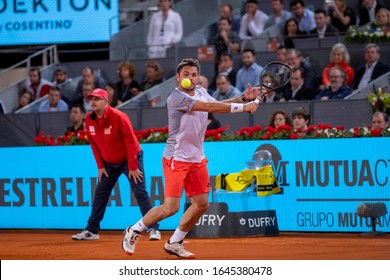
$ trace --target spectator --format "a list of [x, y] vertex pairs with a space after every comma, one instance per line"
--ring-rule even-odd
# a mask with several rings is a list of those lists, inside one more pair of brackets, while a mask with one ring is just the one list
[[344, 44], [340, 43], [336, 43], [332, 48], [330, 55], [330, 62], [327, 67], [323, 70], [322, 77], [322, 84], [323, 84], [322, 88], [327, 87], [328, 87], [331, 81], [330, 80], [330, 69], [334, 67], [334, 66], [338, 66], [342, 68], [346, 74], [346, 82], [345, 80], [346, 85], [351, 86], [353, 82], [354, 78], [354, 72], [353, 68], [349, 65], [350, 60], [350, 56], [348, 50]]
[[57, 87], [52, 87], [49, 92], [48, 97], [48, 99], [44, 100], [40, 105], [38, 111], [39, 112], [59, 112], [68, 111], [68, 106], [66, 102], [61, 99], [61, 92], [59, 88]]
[[283, 32], [284, 44], [288, 49], [295, 48], [293, 40], [297, 39], [301, 36], [307, 35], [307, 32], [306, 32], [299, 30], [299, 25], [297, 19], [293, 18], [289, 18], [285, 23], [285, 26]]
[[166, 50], [170, 47], [175, 46], [182, 39], [183, 33], [183, 26], [182, 19], [179, 13], [176, 12], [171, 9], [172, 4], [172, 0], [160, 0], [160, 6], [161, 10], [153, 14], [150, 21], [147, 37], [148, 52], [149, 58], [161, 58], [166, 57]]
[[237, 53], [240, 49], [240, 40], [239, 35], [235, 32], [231, 30], [232, 26], [230, 20], [226, 18], [219, 18], [219, 31], [217, 35], [213, 38], [211, 43], [214, 47], [216, 52], [215, 59], [215, 63], [218, 64], [220, 57], [222, 53]]
[[161, 66], [158, 62], [154, 61], [148, 61], [145, 66], [144, 80], [141, 82], [140, 87], [140, 91], [144, 91], [147, 90], [152, 87], [163, 82], [163, 71]]
[[206, 89], [210, 96], [211, 95], [212, 95], [214, 91], [215, 90], [213, 90], [209, 88], [209, 82], [207, 77], [203, 75], [199, 75], [199, 79], [198, 84], [199, 85], [204, 88]]
[[90, 101], [87, 97], [95, 88], [95, 87], [94, 83], [91, 83], [87, 81], [83, 83], [82, 88], [82, 92], [83, 94], [81, 98], [75, 101], [75, 104], [80, 104], [84, 107], [86, 112], [88, 112], [92, 110]]
[[388, 122], [388, 116], [387, 114], [383, 112], [378, 111], [372, 114], [372, 129], [379, 129], [381, 130], [386, 129], [389, 127]]
[[308, 131], [308, 126], [311, 120], [311, 116], [309, 112], [303, 107], [298, 107], [300, 108], [296, 108], [292, 113], [293, 125], [294, 131], [296, 131], [298, 133], [307, 133]]
[[329, 70], [330, 74], [329, 74], [331, 81], [329, 87], [326, 88], [322, 90], [316, 95], [315, 99], [325, 100], [332, 99], [343, 99], [347, 96], [352, 92], [350, 87], [345, 85], [346, 79], [346, 74], [344, 70], [339, 66], [334, 66]]
[[120, 79], [116, 84], [118, 95], [119, 100], [123, 102], [125, 102], [137, 95], [139, 94], [140, 86], [139, 84], [134, 78], [136, 72], [133, 63], [132, 63], [128, 61], [123, 61], [125, 62], [121, 62], [118, 66], [118, 71], [119, 79]]
[[268, 92], [266, 96], [259, 102], [268, 103], [281, 102], [282, 96], [279, 92], [271, 91], [272, 92]]
[[54, 73], [54, 80], [52, 84], [53, 86], [57, 86], [60, 88], [61, 92], [62, 99], [68, 104], [68, 107], [71, 107], [74, 101], [75, 96], [76, 92], [76, 87], [72, 84], [72, 79], [68, 77], [68, 73], [64, 67], [57, 67]]
[[328, 10], [329, 22], [330, 24], [336, 28], [339, 32], [344, 33], [346, 32], [349, 26], [357, 24], [356, 23], [356, 16], [354, 11], [351, 7], [347, 6], [346, 1], [344, 0], [335, 0], [334, 2], [328, 3], [327, 3], [325, 8]]
[[227, 53], [222, 53], [218, 65], [218, 70], [212, 81], [211, 85], [210, 83], [210, 89], [215, 91], [216, 87], [216, 78], [220, 75], [227, 75], [231, 83], [231, 85], [235, 86], [236, 85], [236, 81], [237, 71], [234, 67], [234, 63], [232, 55]]
[[279, 61], [283, 63], [287, 63], [286, 54], [287, 54], [287, 50], [286, 46], [279, 46], [276, 51], [277, 59], [277, 61]]
[[225, 75], [219, 75], [216, 80], [217, 88], [217, 89], [212, 95], [216, 100], [220, 101], [233, 98], [241, 95], [241, 91], [238, 90], [238, 89], [231, 85], [229, 78]]
[[304, 87], [307, 88], [313, 88], [315, 91], [318, 90], [319, 85], [318, 84], [318, 80], [314, 71], [313, 68], [308, 60], [304, 60], [302, 53], [299, 50], [295, 49], [288, 49], [287, 52], [286, 56], [288, 65], [293, 68], [298, 67], [302, 67], [304, 71]]
[[388, 8], [382, 1], [372, 0], [362, 0], [360, 5], [359, 12], [359, 26], [362, 26], [369, 23], [374, 23], [376, 19], [375, 18], [377, 11], [382, 8]]
[[303, 32], [309, 33], [310, 31], [316, 27], [315, 23], [314, 14], [312, 11], [306, 8], [305, 7], [304, 1], [300, 0], [292, 0], [290, 3], [290, 7], [294, 18], [297, 19], [299, 26], [299, 30]]
[[81, 130], [85, 130], [85, 122], [84, 120], [86, 112], [84, 107], [80, 104], [74, 104], [71, 109], [69, 117], [72, 124], [71, 126], [67, 128], [64, 134], [67, 135], [71, 132], [73, 132], [77, 134], [77, 132]]
[[383, 63], [379, 61], [380, 57], [380, 49], [378, 45], [374, 44], [367, 44], [364, 50], [364, 55], [365, 65], [360, 67], [356, 71], [353, 86], [354, 89], [360, 89], [364, 88], [367, 84], [390, 71], [390, 66]]
[[282, 94], [283, 98], [278, 101], [291, 101], [306, 100], [310, 100], [314, 98], [316, 94], [316, 90], [312, 89], [314, 88], [305, 87], [304, 80], [304, 69], [299, 66], [292, 69], [292, 73], [290, 82], [291, 86], [291, 87], [285, 90]]
[[[238, 35], [240, 28], [240, 20], [241, 20], [240, 16], [234, 15], [233, 12], [233, 6], [227, 3], [223, 3], [220, 5], [219, 12], [219, 18], [225, 18], [230, 20], [232, 26], [231, 30], [237, 33]], [[217, 23], [213, 23], [210, 27], [210, 42], [218, 33], [218, 21]]]
[[114, 83], [110, 82], [106, 84], [105, 89], [107, 91], [108, 95], [108, 103], [110, 106], [114, 108], [123, 103], [118, 99], [117, 89], [116, 91], [116, 86]]
[[219, 121], [219, 120], [216, 119], [212, 113], [208, 113], [208, 121], [207, 130], [216, 129], [221, 127], [221, 125]]
[[390, 28], [390, 11], [385, 8], [380, 8], [377, 12], [375, 16], [375, 22], [373, 25], [373, 27]]
[[0, 100], [0, 115], [3, 114], [7, 113], [6, 112], [5, 108], [1, 99]]
[[236, 84], [236, 88], [242, 92], [248, 85], [249, 84], [252, 86], [259, 84], [259, 77], [263, 67], [259, 66], [256, 62], [255, 52], [251, 49], [246, 49], [242, 51], [242, 62], [243, 66], [239, 70], [237, 74]]
[[334, 36], [338, 31], [335, 27], [329, 24], [327, 24], [327, 18], [326, 11], [322, 9], [319, 9], [315, 11], [315, 18], [316, 28], [312, 29], [309, 33], [309, 34], [318, 36], [318, 37], [322, 39], [326, 36]]
[[41, 78], [41, 73], [39, 69], [37, 68], [31, 68], [29, 71], [29, 80], [28, 78], [26, 89], [34, 95], [34, 99], [37, 99], [46, 95], [49, 93], [51, 87], [51, 83], [45, 79]]
[[[84, 83], [93, 84], [93, 89], [98, 88], [104, 88], [106, 83], [104, 79], [102, 77], [98, 76], [95, 75], [95, 72], [93, 68], [89, 66], [88, 66], [82, 69], [82, 80], [79, 81], [77, 85], [76, 92], [76, 93], [73, 98], [73, 102], [77, 102], [77, 100], [79, 100], [83, 98], [83, 85]], [[88, 112], [87, 108], [86, 109]]]
[[54, 81], [52, 82], [52, 86], [58, 86], [63, 83], [71, 81], [72, 79], [68, 77], [68, 74], [65, 68], [63, 67], [57, 67], [54, 72]]
[[17, 107], [14, 110], [14, 112], [26, 106], [34, 101], [34, 97], [32, 93], [26, 90], [26, 88], [22, 88], [19, 92], [19, 99]]
[[241, 40], [249, 40], [260, 35], [263, 31], [266, 23], [269, 17], [263, 12], [258, 9], [258, 0], [246, 0], [246, 12], [241, 19], [240, 26], [239, 36]]
[[283, 0], [272, 0], [271, 5], [272, 9], [272, 13], [266, 23], [264, 28], [266, 29], [272, 26], [276, 25], [279, 27], [280, 31], [283, 31], [284, 26], [284, 22], [290, 18], [291, 18], [292, 14], [288, 11], [283, 9]]
[[292, 127], [293, 127], [293, 125], [291, 119], [287, 113], [283, 110], [277, 109], [279, 110], [277, 110], [273, 112], [269, 121], [269, 126], [275, 128], [282, 126], [288, 125]]

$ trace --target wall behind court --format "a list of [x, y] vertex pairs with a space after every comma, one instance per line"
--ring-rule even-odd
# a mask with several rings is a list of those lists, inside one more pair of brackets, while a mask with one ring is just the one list
[[[242, 170], [257, 149], [267, 149], [273, 153], [273, 163], [282, 193], [266, 197], [257, 197], [255, 192], [233, 193], [225, 193], [221, 192], [210, 194], [210, 201], [227, 203], [230, 211], [276, 210], [279, 228], [283, 231], [365, 232], [370, 230], [370, 221], [359, 217], [355, 213], [357, 206], [364, 202], [383, 202], [390, 208], [389, 188], [390, 164], [390, 150], [381, 148], [389, 145], [389, 138], [363, 138], [357, 139], [282, 140], [270, 141], [220, 142], [205, 142], [205, 153], [209, 161], [208, 167], [211, 178], [211, 186], [215, 186], [215, 176], [222, 173], [233, 173]], [[84, 228], [91, 210], [93, 189], [96, 183], [97, 168], [90, 147], [86, 146], [69, 146], [67, 147], [44, 147], [0, 148], [0, 157], [7, 160], [3, 161], [0, 171], [0, 228], [26, 228], [79, 229]], [[130, 193], [127, 179], [122, 175], [109, 201], [105, 217], [101, 225], [102, 229], [122, 229], [138, 220], [141, 215], [134, 198]], [[164, 198], [164, 185], [161, 162], [161, 157], [165, 144], [143, 144], [147, 188], [154, 205], [162, 205]], [[181, 212], [161, 222], [161, 230], [171, 230], [176, 228]], [[390, 231], [390, 215], [387, 214], [378, 221], [377, 231]], [[182, 199], [182, 210], [185, 199]]]

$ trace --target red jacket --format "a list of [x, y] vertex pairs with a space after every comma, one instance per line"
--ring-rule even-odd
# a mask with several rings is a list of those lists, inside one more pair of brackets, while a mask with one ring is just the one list
[[[344, 62], [341, 62], [338, 66], [342, 68], [345, 71], [346, 75], [346, 80], [344, 84], [345, 85], [351, 86], [354, 79], [354, 72], [353, 68]], [[323, 70], [322, 80], [322, 84], [326, 84], [324, 85], [330, 84], [330, 78], [329, 73], [331, 68], [337, 65], [336, 64], [332, 63], [331, 63]]]
[[119, 164], [124, 162], [127, 160], [129, 170], [135, 170], [138, 168], [137, 155], [141, 150], [138, 140], [135, 135], [128, 115], [114, 108], [107, 106], [103, 116], [100, 120], [94, 112], [88, 113], [85, 120], [87, 133], [96, 162], [99, 169], [104, 167], [104, 162], [112, 164]]

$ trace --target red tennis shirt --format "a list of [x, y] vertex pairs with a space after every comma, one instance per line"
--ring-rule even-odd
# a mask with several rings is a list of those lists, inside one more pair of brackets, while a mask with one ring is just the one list
[[102, 118], [100, 118], [93, 112], [88, 113], [85, 120], [87, 133], [96, 162], [99, 169], [104, 167], [104, 162], [112, 164], [119, 164], [124, 162], [127, 160], [129, 170], [135, 170], [138, 168], [137, 159], [137, 155], [141, 150], [139, 142], [135, 135], [128, 115], [112, 107], [107, 106]]

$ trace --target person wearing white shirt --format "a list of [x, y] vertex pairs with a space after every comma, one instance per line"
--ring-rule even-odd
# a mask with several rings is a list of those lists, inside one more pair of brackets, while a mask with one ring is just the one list
[[390, 66], [383, 63], [379, 61], [380, 57], [380, 49], [378, 45], [371, 43], [367, 44], [364, 50], [364, 55], [365, 65], [361, 67], [356, 70], [353, 83], [352, 88], [356, 89], [360, 89], [364, 88], [367, 84], [390, 71]]
[[247, 40], [257, 36], [261, 34], [264, 30], [265, 25], [269, 18], [270, 17], [258, 9], [258, 0], [246, 0], [246, 12], [241, 19], [239, 36], [241, 40]]
[[171, 9], [172, 0], [159, 0], [160, 4], [161, 10], [153, 14], [150, 21], [147, 37], [148, 52], [149, 58], [161, 58], [166, 57], [166, 51], [169, 47], [174, 46], [182, 39], [183, 33], [183, 25], [181, 15]]

